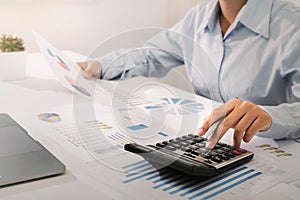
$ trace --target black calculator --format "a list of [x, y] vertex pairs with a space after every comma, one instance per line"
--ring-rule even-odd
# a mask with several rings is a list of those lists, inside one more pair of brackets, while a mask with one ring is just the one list
[[238, 149], [231, 145], [219, 142], [215, 146], [213, 149], [207, 149], [206, 146], [207, 138], [192, 134], [190, 134], [169, 140], [149, 145], [141, 145], [136, 143], [124, 145], [125, 150], [139, 155], [141, 156], [154, 166], [162, 168], [169, 167], [193, 176], [204, 177], [211, 177], [224, 172], [248, 162], [254, 157], [253, 153], [244, 149]]

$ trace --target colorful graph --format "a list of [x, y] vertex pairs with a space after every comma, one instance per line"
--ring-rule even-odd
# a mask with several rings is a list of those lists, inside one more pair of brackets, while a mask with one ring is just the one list
[[62, 60], [64, 59], [62, 59], [57, 55], [56, 55], [48, 48], [47, 47], [47, 52], [51, 57], [55, 58], [56, 61], [59, 66], [61, 67], [65, 70], [70, 71], [70, 69], [67, 64]]
[[143, 160], [123, 167], [123, 168], [126, 173], [126, 177], [123, 183], [126, 184], [133, 184], [139, 181], [147, 181], [152, 182], [153, 186], [151, 189], [160, 190], [169, 194], [171, 199], [171, 196], [185, 198], [190, 200], [197, 199], [211, 199], [217, 197], [222, 194], [229, 190], [233, 189], [242, 184], [248, 182], [258, 176], [262, 175], [262, 173], [244, 166], [214, 178], [207, 180], [192, 177], [170, 169], [163, 169], [159, 170], [155, 169], [152, 165], [147, 162]]
[[62, 120], [60, 116], [58, 114], [54, 113], [41, 113], [43, 114], [39, 114], [38, 117], [41, 120], [45, 122], [52, 123], [57, 123], [61, 121]]
[[77, 91], [82, 94], [86, 96], [91, 96], [91, 95], [86, 89], [79, 85], [76, 81], [71, 78], [67, 76], [65, 76], [66, 79], [71, 86]]
[[58, 59], [57, 63], [64, 69], [68, 71], [70, 71], [70, 69], [67, 65], [60, 57], [56, 55], [57, 60]]
[[127, 144], [130, 144], [135, 143], [132, 139], [122, 134], [118, 133], [115, 133], [117, 134], [109, 135], [108, 137], [117, 143], [123, 146]]
[[47, 49], [48, 54], [53, 57], [55, 57], [55, 56], [50, 49]]
[[108, 129], [112, 129], [112, 127], [104, 123], [97, 120], [90, 120], [92, 121], [83, 122], [85, 123], [91, 127], [92, 128], [103, 130]]
[[[149, 128], [150, 127], [144, 124], [137, 124], [139, 125], [135, 125], [127, 127], [127, 129], [131, 130], [132, 131], [139, 131], [144, 130]], [[163, 137], [168, 137], [168, 134], [164, 132], [158, 132], [157, 134]], [[126, 118], [126, 119], [131, 120], [130, 118]]]
[[147, 125], [143, 124], [139, 124], [137, 125], [126, 127], [129, 129], [133, 131], [136, 131], [149, 128]]
[[177, 98], [161, 98], [162, 103], [158, 104], [145, 106], [145, 109], [150, 110], [164, 110], [165, 113], [170, 114], [179, 114], [186, 115], [198, 113], [204, 110], [204, 106], [200, 103], [197, 102], [193, 100]]
[[271, 145], [267, 144], [261, 144], [263, 145], [256, 146], [256, 148], [261, 149], [270, 153], [271, 154], [275, 155], [277, 157], [290, 157], [294, 155], [283, 150], [276, 147], [272, 147]]

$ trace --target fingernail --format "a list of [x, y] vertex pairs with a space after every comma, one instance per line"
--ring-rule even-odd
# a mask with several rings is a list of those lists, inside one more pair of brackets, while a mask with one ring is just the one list
[[213, 149], [215, 144], [211, 141], [208, 141], [206, 144], [206, 148], [211, 149]]
[[203, 128], [199, 128], [201, 129], [198, 129], [198, 135], [202, 136], [202, 134], [203, 136], [205, 132]]

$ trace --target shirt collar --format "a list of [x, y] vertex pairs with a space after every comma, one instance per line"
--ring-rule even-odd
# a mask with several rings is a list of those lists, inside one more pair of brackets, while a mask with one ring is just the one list
[[266, 38], [269, 38], [270, 21], [273, 2], [273, 0], [248, 0], [248, 1], [243, 12], [240, 17], [239, 21], [245, 26], [249, 29], [258, 34]]
[[215, 24], [218, 19], [218, 16], [220, 8], [218, 1], [219, 0], [212, 0], [208, 2], [207, 3], [204, 13], [205, 14], [202, 16], [203, 18], [202, 22], [200, 24], [197, 32], [199, 32], [205, 29], [206, 28], [210, 28], [208, 29], [212, 30]]
[[[240, 15], [238, 19], [241, 23], [249, 29], [261, 35], [266, 38], [269, 38], [269, 30], [271, 14], [272, 4], [273, 6], [273, 0], [248, 0], [244, 8], [243, 7], [243, 12], [238, 14]], [[199, 32], [206, 28], [212, 30], [218, 19], [219, 11], [220, 7], [218, 1], [219, 0], [211, 0], [207, 5], [206, 9], [204, 13], [204, 17], [201, 23], [197, 32]]]

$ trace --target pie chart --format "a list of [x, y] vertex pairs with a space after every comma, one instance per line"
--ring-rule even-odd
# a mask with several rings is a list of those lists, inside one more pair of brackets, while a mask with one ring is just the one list
[[39, 114], [38, 117], [41, 120], [45, 122], [52, 123], [57, 123], [61, 121], [61, 118], [58, 114], [54, 113], [41, 113], [43, 114]]
[[155, 110], [159, 111], [163, 110], [165, 113], [170, 114], [174, 114], [187, 115], [199, 113], [205, 109], [205, 107], [200, 103], [196, 101], [188, 99], [176, 98], [161, 98], [161, 103], [152, 105], [145, 106], [145, 109], [148, 110]]

